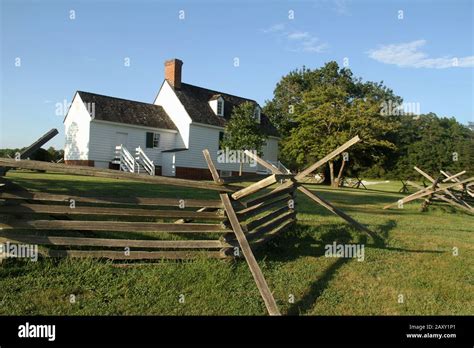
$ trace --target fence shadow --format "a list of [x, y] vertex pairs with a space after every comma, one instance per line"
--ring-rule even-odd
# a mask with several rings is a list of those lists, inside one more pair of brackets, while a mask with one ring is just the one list
[[[275, 262], [285, 262], [295, 260], [302, 257], [323, 257], [325, 254], [325, 246], [334, 242], [338, 244], [353, 243], [359, 243], [370, 249], [381, 249], [396, 252], [423, 253], [443, 253], [443, 251], [435, 250], [424, 250], [389, 247], [388, 242], [391, 231], [397, 227], [396, 220], [389, 220], [383, 224], [375, 228], [381, 239], [369, 241], [366, 236], [347, 225], [341, 224], [325, 225], [323, 230], [319, 227], [299, 224], [292, 230], [280, 235], [256, 252], [257, 257], [265, 256], [266, 261]], [[297, 315], [309, 311], [333, 279], [337, 271], [348, 262], [353, 259], [348, 258], [339, 258], [326, 269], [323, 274], [313, 281], [303, 297], [291, 306], [288, 310], [287, 315]]]
[[299, 315], [302, 313], [308, 312], [314, 305], [314, 304], [328, 286], [338, 269], [351, 260], [347, 258], [339, 258], [330, 266], [326, 270], [322, 276], [316, 281], [311, 284], [308, 290], [305, 295], [291, 306], [287, 311], [287, 315]]

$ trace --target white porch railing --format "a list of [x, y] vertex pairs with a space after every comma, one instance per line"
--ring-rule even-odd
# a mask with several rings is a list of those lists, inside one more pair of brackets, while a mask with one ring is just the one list
[[[287, 168], [279, 161], [266, 161], [268, 162], [274, 167], [282, 172], [286, 174], [291, 174], [291, 171]], [[267, 172], [270, 173], [270, 172], [267, 168]]]
[[[291, 171], [279, 161], [268, 161], [268, 160], [266, 161], [272, 165], [272, 166], [280, 171], [285, 174], [291, 174]], [[258, 170], [257, 169], [257, 174], [268, 175], [266, 174], [271, 174], [271, 170], [268, 169], [260, 166]]]
[[113, 163], [119, 164], [120, 170], [128, 172], [136, 173], [140, 174], [142, 172], [151, 175], [155, 175], [155, 168], [154, 164], [144, 152], [141, 147], [135, 148], [135, 157], [130, 153], [126, 147], [121, 144], [115, 147], [115, 151], [116, 155]]
[[135, 160], [134, 158], [126, 148], [126, 147], [121, 144], [121, 145], [116, 146], [115, 150], [116, 154], [116, 157], [119, 162], [120, 168], [120, 170], [134, 173], [135, 169]]
[[136, 150], [135, 156], [137, 172], [140, 173], [140, 167], [143, 167], [148, 174], [151, 175], [155, 175], [155, 167], [153, 161], [151, 161], [145, 153], [141, 148], [142, 147], [137, 147]]

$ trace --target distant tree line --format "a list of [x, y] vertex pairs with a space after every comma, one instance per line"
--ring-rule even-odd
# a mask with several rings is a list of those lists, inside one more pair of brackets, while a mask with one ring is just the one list
[[[29, 157], [31, 161], [32, 160], [42, 161], [49, 162], [58, 162], [59, 160], [64, 158], [64, 150], [57, 150], [52, 146], [47, 149], [48, 150], [41, 148], [38, 150]], [[11, 158], [15, 158], [15, 153], [21, 153], [25, 148], [17, 148], [13, 149], [0, 149], [0, 157]]]
[[[465, 169], [472, 172], [474, 168], [474, 132], [452, 118], [441, 118], [432, 113], [420, 115], [408, 114], [404, 111], [403, 99], [381, 82], [363, 82], [361, 78], [355, 78], [349, 68], [341, 68], [333, 60], [321, 68], [312, 70], [304, 67], [290, 72], [279, 81], [274, 91], [273, 99], [265, 103], [264, 111], [270, 118], [281, 134], [280, 151], [280, 158], [285, 165], [296, 171], [303, 169], [358, 134], [363, 140], [349, 149], [349, 165], [345, 165], [345, 176], [353, 176], [401, 178], [417, 177], [412, 166], [416, 165], [433, 174], [439, 173], [440, 169], [459, 171]], [[343, 156], [339, 156], [326, 167], [326, 176], [333, 185], [337, 185], [337, 170], [341, 165]]]

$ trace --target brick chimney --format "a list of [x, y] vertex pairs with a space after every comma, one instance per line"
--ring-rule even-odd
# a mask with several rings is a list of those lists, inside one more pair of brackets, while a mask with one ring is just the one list
[[183, 63], [181, 60], [177, 59], [173, 59], [165, 61], [165, 78], [171, 85], [174, 89], [180, 89], [181, 85], [182, 67]]

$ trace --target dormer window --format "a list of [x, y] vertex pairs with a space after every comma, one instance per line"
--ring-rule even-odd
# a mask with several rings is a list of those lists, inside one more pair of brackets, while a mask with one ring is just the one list
[[257, 122], [260, 123], [261, 119], [261, 110], [259, 106], [256, 106], [255, 110], [254, 111], [254, 116]]
[[217, 103], [217, 115], [222, 116], [223, 116], [223, 111], [224, 107], [223, 103], [224, 104], [222, 100], [218, 100]]
[[214, 113], [218, 116], [224, 116], [224, 100], [220, 94], [216, 94], [218, 95], [214, 95], [209, 101], [209, 104]]

